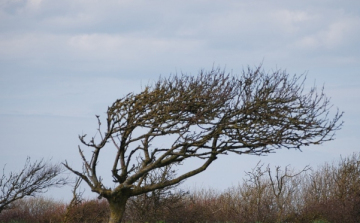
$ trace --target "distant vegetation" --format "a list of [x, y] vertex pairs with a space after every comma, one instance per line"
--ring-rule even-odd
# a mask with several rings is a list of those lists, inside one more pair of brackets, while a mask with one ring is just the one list
[[[243, 182], [236, 187], [232, 187], [222, 191], [204, 188], [193, 191], [182, 191], [175, 188], [158, 190], [129, 199], [123, 222], [164, 222], [168, 223], [175, 222], [259, 222], [310, 222], [314, 223], [341, 222], [360, 222], [360, 153], [341, 159], [337, 162], [325, 164], [315, 169], [305, 168], [299, 171], [294, 170], [289, 167], [271, 167], [260, 163], [246, 173], [246, 177]], [[36, 222], [42, 223], [49, 222], [63, 222], [67, 215], [66, 222], [108, 222], [109, 216], [109, 210], [108, 203], [105, 199], [87, 200], [82, 199], [79, 193], [74, 193], [77, 202], [71, 205], [56, 201], [50, 198], [39, 197], [22, 199], [15, 202], [11, 209], [5, 210], [0, 214], [0, 222], [25, 222], [29, 223]]]

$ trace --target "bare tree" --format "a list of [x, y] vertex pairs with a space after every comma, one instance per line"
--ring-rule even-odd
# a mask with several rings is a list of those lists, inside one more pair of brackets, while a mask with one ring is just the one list
[[296, 196], [297, 192], [301, 191], [301, 180], [303, 177], [305, 172], [312, 169], [308, 166], [305, 166], [302, 170], [295, 173], [293, 169], [289, 169], [289, 166], [286, 166], [282, 172], [280, 165], [275, 167], [275, 176], [272, 175], [271, 170], [268, 164], [266, 171], [269, 177], [270, 183], [270, 187], [272, 191], [273, 196], [274, 196], [277, 209], [277, 222], [283, 222], [285, 217], [286, 212], [290, 212], [294, 210], [288, 211], [292, 208], [298, 206], [298, 204], [294, 204], [299, 202]]
[[72, 194], [73, 196], [68, 206], [67, 206], [64, 218], [63, 223], [66, 223], [70, 221], [70, 214], [71, 210], [82, 202], [83, 198], [82, 198], [84, 191], [78, 191], [81, 183], [82, 182], [82, 178], [81, 177], [77, 177], [73, 187]]
[[246, 176], [242, 185], [239, 189], [241, 197], [241, 209], [243, 209], [243, 216], [247, 222], [261, 222], [265, 221], [269, 219], [273, 219], [274, 212], [271, 207], [273, 203], [271, 191], [270, 186], [269, 188], [270, 182], [267, 176], [267, 171], [263, 168], [265, 164], [258, 162], [257, 164], [251, 171], [245, 172]]
[[48, 188], [55, 186], [64, 186], [67, 182], [67, 177], [58, 177], [63, 172], [63, 168], [60, 164], [53, 165], [42, 160], [31, 163], [30, 158], [28, 157], [22, 170], [18, 173], [11, 172], [7, 175], [5, 172], [5, 166], [4, 166], [2, 175], [0, 179], [0, 212], [6, 209], [11, 208], [11, 204], [15, 201], [23, 198], [27, 196], [33, 196], [37, 194], [46, 192]]
[[[330, 117], [331, 104], [322, 90], [318, 91], [315, 86], [305, 93], [304, 86], [305, 76], [291, 76], [281, 70], [268, 74], [259, 67], [253, 70], [249, 68], [240, 76], [231, 75], [220, 69], [213, 69], [209, 72], [201, 71], [198, 76], [183, 75], [174, 75], [168, 78], [160, 78], [154, 85], [149, 85], [139, 94], [130, 93], [124, 97], [115, 101], [107, 110], [106, 129], [102, 133], [100, 119], [97, 115], [99, 127], [98, 131], [99, 141], [94, 137], [86, 141], [86, 135], [79, 136], [81, 143], [93, 149], [91, 158], [87, 159], [83, 150], [79, 146], [79, 151], [83, 161], [84, 171], [78, 172], [65, 163], [66, 167], [85, 181], [92, 190], [108, 200], [111, 214], [109, 222], [121, 222], [127, 200], [132, 197], [176, 184], [205, 170], [220, 155], [230, 153], [260, 155], [270, 153], [282, 148], [297, 149], [312, 144], [319, 144], [334, 139], [335, 130], [340, 129], [342, 112], [337, 111]], [[150, 173], [167, 166], [181, 164], [190, 159], [199, 159], [199, 166], [173, 178], [144, 185], [144, 178]], [[106, 187], [98, 173], [99, 154], [110, 141], [117, 148], [111, 172], [116, 186]]]

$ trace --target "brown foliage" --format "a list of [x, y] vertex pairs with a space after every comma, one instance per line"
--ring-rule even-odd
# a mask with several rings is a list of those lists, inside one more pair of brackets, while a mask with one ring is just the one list
[[187, 193], [183, 191], [158, 190], [145, 194], [132, 198], [128, 201], [124, 219], [125, 222], [157, 222], [161, 221], [170, 222], [179, 222], [179, 220], [183, 218], [184, 210], [186, 203], [184, 197], [186, 197]]
[[99, 223], [108, 222], [109, 216], [109, 209], [107, 201], [103, 199], [99, 200], [97, 199], [93, 199], [95, 200], [89, 200], [83, 201], [79, 204], [70, 209], [68, 213], [67, 222], [72, 223], [77, 223], [81, 222], [88, 223]]
[[57, 202], [51, 199], [40, 197], [35, 198], [27, 198], [19, 200], [13, 203], [13, 208], [5, 210], [0, 214], [0, 222], [8, 222], [15, 221], [32, 223], [33, 222], [41, 223], [56, 222], [62, 222], [64, 210], [65, 210], [65, 205], [59, 202]]
[[306, 198], [302, 215], [308, 219], [316, 217], [324, 218], [331, 222], [360, 222], [360, 153], [358, 153], [346, 158], [342, 158], [337, 164], [329, 164], [327, 163], [307, 177], [307, 181], [304, 186], [306, 191], [305, 196]]
[[[338, 163], [326, 164], [314, 170], [295, 171], [288, 167], [282, 168], [276, 166], [272, 173], [271, 167], [259, 164], [249, 171], [243, 183], [222, 192], [211, 189], [199, 189], [188, 192], [180, 191], [175, 188], [158, 190], [129, 199], [123, 222], [155, 222], [164, 221], [168, 223], [187, 222], [237, 222], [241, 223], [256, 222], [276, 223], [281, 222], [312, 222], [319, 219], [324, 222], [339, 223], [337, 222], [351, 223], [360, 222], [360, 153], [349, 157], [341, 159]], [[0, 222], [6, 223], [15, 220], [29, 223], [42, 222], [63, 222], [68, 205], [41, 197], [18, 200], [13, 209], [3, 211], [0, 215]], [[109, 217], [109, 206], [105, 199], [98, 200], [81, 200], [68, 211], [68, 222], [107, 222]]]

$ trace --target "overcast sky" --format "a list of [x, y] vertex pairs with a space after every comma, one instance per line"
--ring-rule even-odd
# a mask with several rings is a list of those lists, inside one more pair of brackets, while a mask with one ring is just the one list
[[[266, 157], [232, 156], [221, 157], [205, 172], [185, 182], [184, 187], [210, 187], [221, 190], [241, 182], [244, 171], [249, 171], [259, 160], [272, 165], [283, 165], [291, 164], [296, 168], [301, 168], [308, 164], [315, 167], [327, 161], [332, 161], [359, 151], [360, 121], [360, 0], [341, 1], [307, 0], [297, 1], [275, 0], [271, 1], [263, 0], [244, 1], [240, 0], [196, 0], [190, 1], [126, 0], [0, 0], [0, 140], [1, 144], [0, 167], [7, 163], [7, 169], [16, 170], [22, 166], [27, 156], [31, 156], [33, 160], [43, 157], [52, 159], [54, 163], [66, 160], [75, 167], [80, 167], [80, 158], [77, 152], [78, 135], [84, 133], [92, 136], [96, 131], [95, 113], [104, 118], [108, 106], [115, 100], [131, 92], [139, 92], [141, 87], [162, 76], [181, 72], [196, 75], [200, 69], [210, 69], [214, 66], [219, 66], [235, 74], [240, 74], [243, 68], [256, 66], [262, 63], [265, 71], [284, 69], [291, 74], [307, 73], [307, 86], [325, 84], [325, 93], [332, 98], [333, 107], [345, 112], [343, 119], [345, 123], [343, 129], [337, 133], [336, 140], [319, 146], [303, 148], [303, 152], [284, 150]], [[50, 195], [56, 197], [71, 197], [69, 186]], [[111, 152], [104, 157], [111, 158]], [[107, 174], [109, 169], [103, 169]]]

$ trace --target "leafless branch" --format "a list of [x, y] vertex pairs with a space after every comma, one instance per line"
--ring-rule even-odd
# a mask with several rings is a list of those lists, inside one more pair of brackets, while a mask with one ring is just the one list
[[[108, 199], [110, 203], [117, 197], [126, 198], [176, 184], [205, 170], [218, 156], [231, 153], [238, 154], [262, 155], [274, 152], [280, 148], [296, 149], [313, 144], [320, 144], [334, 139], [335, 133], [342, 125], [341, 118], [343, 113], [336, 111], [332, 112], [332, 106], [322, 90], [318, 90], [315, 86], [306, 92], [304, 86], [305, 76], [290, 75], [280, 70], [269, 73], [264, 72], [261, 67], [249, 68], [240, 76], [226, 74], [224, 70], [214, 68], [208, 72], [202, 71], [196, 76], [182, 74], [159, 79], [156, 83], [145, 87], [139, 94], [131, 93], [116, 101], [108, 108], [106, 116], [106, 130], [102, 134], [100, 117], [96, 116], [98, 123], [98, 142], [95, 136], [87, 140], [85, 134], [79, 137], [82, 144], [92, 149], [91, 161], [87, 161], [83, 152], [79, 149], [84, 165], [83, 173], [74, 170], [66, 164], [67, 168], [79, 176], [96, 192]], [[113, 189], [105, 188], [96, 172], [100, 153], [108, 142], [112, 142], [116, 149], [112, 170], [112, 175], [117, 186]], [[144, 184], [148, 174], [165, 169], [170, 165], [176, 165], [190, 159], [199, 159], [199, 166], [188, 172], [163, 181], [150, 184]], [[171, 144], [151, 145], [156, 140], [163, 140], [169, 137], [174, 139]]]
[[11, 208], [11, 204], [15, 201], [23, 198], [27, 196], [33, 196], [37, 194], [46, 192], [48, 188], [55, 186], [56, 187], [60, 187], [68, 183], [66, 177], [58, 177], [64, 171], [61, 165], [53, 165], [43, 160], [37, 161], [31, 163], [29, 156], [26, 160], [25, 164], [21, 171], [17, 173], [11, 172], [8, 174], [5, 173], [5, 166], [4, 166], [2, 175], [0, 179], [0, 212], [5, 209]]

